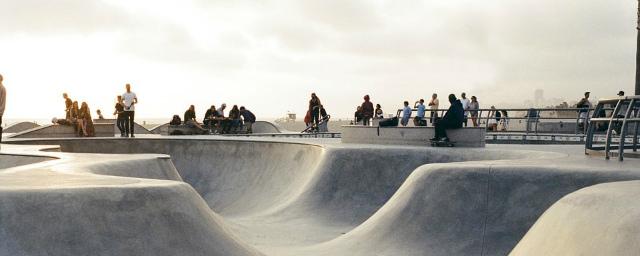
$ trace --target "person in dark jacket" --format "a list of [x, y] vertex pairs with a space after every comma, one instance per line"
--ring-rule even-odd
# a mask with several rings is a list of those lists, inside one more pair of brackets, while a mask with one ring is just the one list
[[240, 114], [243, 119], [244, 125], [246, 128], [247, 133], [252, 133], [252, 126], [254, 122], [255, 124], [256, 119], [255, 115], [250, 111], [248, 110], [243, 106], [241, 106], [240, 109]]
[[435, 137], [430, 140], [433, 141], [437, 141], [448, 142], [449, 140], [446, 133], [446, 129], [453, 129], [462, 128], [462, 123], [464, 119], [464, 110], [461, 103], [454, 94], [450, 94], [449, 97], [450, 107], [442, 119], [437, 120], [435, 123]]
[[363, 121], [363, 125], [368, 127], [370, 123], [370, 119], [372, 119], [374, 115], [374, 107], [372, 103], [371, 104], [369, 95], [365, 95], [364, 97], [364, 101], [361, 106], [361, 113]]

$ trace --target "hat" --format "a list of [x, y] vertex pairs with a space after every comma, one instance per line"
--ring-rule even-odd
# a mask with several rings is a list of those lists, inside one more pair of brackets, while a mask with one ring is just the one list
[[617, 95], [620, 96], [624, 96], [624, 91], [619, 91]]

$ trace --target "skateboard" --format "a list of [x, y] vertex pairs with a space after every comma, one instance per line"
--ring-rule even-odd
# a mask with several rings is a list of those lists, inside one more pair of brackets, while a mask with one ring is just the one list
[[455, 142], [451, 142], [433, 141], [432, 143], [431, 141], [431, 146], [434, 147], [453, 147], [455, 146]]

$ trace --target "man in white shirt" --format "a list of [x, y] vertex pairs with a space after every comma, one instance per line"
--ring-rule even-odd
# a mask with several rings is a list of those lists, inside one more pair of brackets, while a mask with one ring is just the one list
[[2, 124], [2, 118], [5, 110], [6, 104], [6, 90], [3, 84], [3, 77], [0, 73], [0, 144], [2, 140], [2, 129], [3, 131]]
[[462, 104], [462, 105], [464, 112], [464, 118], [463, 123], [464, 127], [467, 127], [468, 116], [469, 112], [468, 111], [470, 103], [470, 101], [467, 97], [466, 99], [466, 94], [464, 91], [461, 95], [461, 97], [460, 101]]
[[130, 84], [126, 84], [126, 93], [123, 94], [122, 97], [124, 104], [125, 126], [125, 134], [128, 138], [129, 134], [133, 139], [134, 135], [134, 128], [135, 106], [138, 102], [136, 94], [132, 92]]
[[437, 109], [439, 108], [439, 100], [436, 93], [435, 92], [432, 96], [432, 98], [428, 105], [430, 106], [431, 113], [430, 114], [430, 123], [432, 123], [433, 124], [438, 117]]

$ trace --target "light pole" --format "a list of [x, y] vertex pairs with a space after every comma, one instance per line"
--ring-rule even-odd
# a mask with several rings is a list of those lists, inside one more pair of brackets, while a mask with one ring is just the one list
[[638, 0], [637, 25], [636, 29], [638, 30], [637, 33], [637, 43], [636, 62], [636, 67], [635, 88], [635, 95], [640, 95], [640, 0]]

